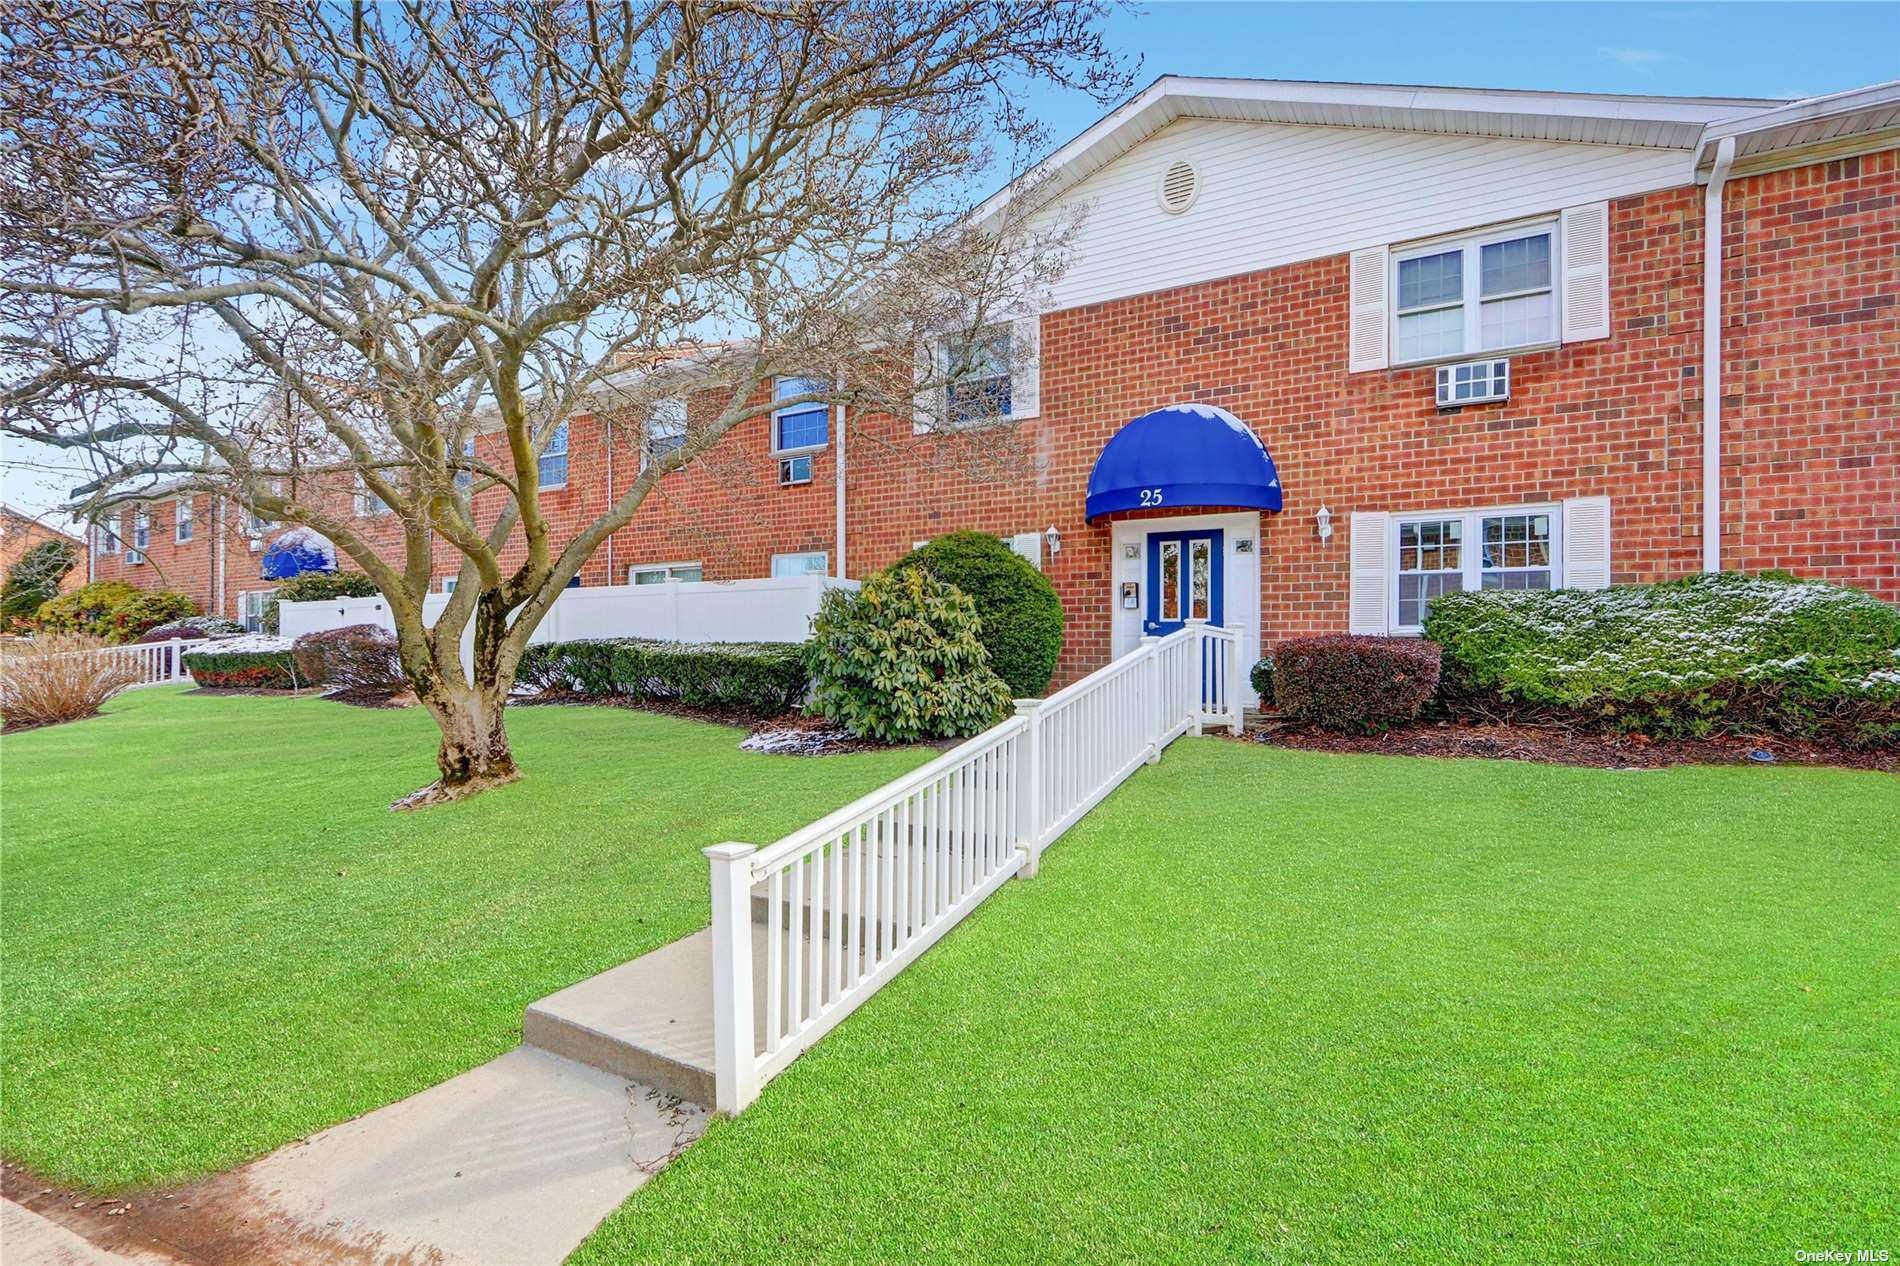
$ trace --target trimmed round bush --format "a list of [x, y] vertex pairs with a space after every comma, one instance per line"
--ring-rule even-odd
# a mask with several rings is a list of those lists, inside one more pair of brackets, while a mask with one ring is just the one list
[[1250, 683], [1257, 696], [1264, 702], [1273, 699], [1274, 662], [1271, 656], [1264, 656], [1255, 663], [1250, 672]]
[[292, 644], [292, 657], [301, 680], [322, 684], [341, 690], [396, 693], [408, 688], [400, 666], [397, 639], [377, 625], [363, 624], [316, 631], [298, 637]]
[[373, 581], [363, 572], [307, 572], [280, 583], [266, 602], [262, 616], [263, 631], [270, 634], [279, 632], [279, 603], [283, 601], [322, 601], [340, 597], [373, 597], [380, 592]]
[[1900, 746], [1900, 612], [1864, 591], [1779, 574], [1720, 573], [1602, 590], [1488, 591], [1442, 595], [1431, 602], [1423, 632], [1444, 647], [1447, 701], [1453, 706], [1533, 714], [1575, 725], [1643, 733], [1662, 738], [1696, 738], [1715, 732], [1771, 732], [1863, 746]]
[[150, 628], [197, 614], [196, 604], [181, 591], [142, 591], [139, 596], [117, 607], [108, 617], [113, 630], [110, 636], [118, 642], [137, 642]]
[[1017, 698], [1043, 695], [1052, 679], [1063, 643], [1064, 609], [1049, 579], [997, 537], [974, 531], [957, 531], [931, 541], [893, 564], [892, 571], [918, 567], [967, 594], [974, 602], [979, 621], [979, 637], [988, 654], [990, 668]]
[[894, 743], [977, 734], [1008, 715], [1011, 690], [989, 667], [973, 599], [921, 568], [909, 567], [873, 575], [856, 591], [826, 589], [814, 620], [812, 658], [815, 683], [810, 709], [845, 726], [855, 735]]
[[1433, 643], [1413, 639], [1333, 635], [1286, 640], [1274, 646], [1272, 676], [1273, 699], [1278, 712], [1336, 731], [1365, 734], [1377, 733], [1415, 720], [1436, 689], [1440, 675], [1441, 649]]

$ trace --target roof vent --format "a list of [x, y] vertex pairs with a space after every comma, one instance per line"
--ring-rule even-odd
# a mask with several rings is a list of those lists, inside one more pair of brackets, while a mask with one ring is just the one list
[[1199, 171], [1187, 160], [1176, 160], [1166, 170], [1161, 179], [1158, 192], [1160, 204], [1163, 210], [1172, 214], [1179, 214], [1186, 211], [1196, 200], [1199, 189]]

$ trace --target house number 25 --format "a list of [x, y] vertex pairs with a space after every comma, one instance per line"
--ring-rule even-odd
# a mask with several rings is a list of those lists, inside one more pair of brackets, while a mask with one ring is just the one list
[[1139, 490], [1141, 507], [1160, 506], [1163, 502], [1163, 489], [1158, 488], [1144, 488]]

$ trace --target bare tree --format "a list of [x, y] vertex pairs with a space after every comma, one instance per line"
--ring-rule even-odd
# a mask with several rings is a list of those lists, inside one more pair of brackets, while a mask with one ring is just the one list
[[[313, 527], [371, 576], [391, 605], [405, 674], [440, 726], [439, 780], [399, 804], [449, 799], [517, 776], [502, 715], [528, 635], [597, 546], [631, 518], [658, 481], [770, 407], [778, 374], [819, 376], [810, 398], [912, 410], [914, 346], [1023, 303], [1059, 264], [1062, 233], [1021, 216], [977, 224], [968, 216], [975, 179], [993, 180], [1041, 139], [1014, 102], [1023, 84], [1055, 82], [1103, 97], [1126, 86], [1125, 70], [1100, 42], [1097, 4], [937, 0], [639, 3], [628, 0], [407, 0], [386, 4], [51, 0], [13, 9], [0, 41], [0, 427], [91, 462], [90, 512], [137, 500], [160, 484], [225, 494], [263, 518]], [[640, 423], [656, 401], [688, 393], [704, 400], [682, 446], [646, 464], [595, 520], [564, 538], [544, 514], [537, 460], [557, 425], [581, 410]], [[386, 502], [400, 526], [401, 549], [379, 553], [347, 508], [352, 493]], [[439, 550], [460, 561], [458, 587], [431, 627], [422, 611]], [[505, 437], [504, 459], [470, 456], [477, 432]], [[961, 373], [955, 354], [928, 366], [940, 378]]]

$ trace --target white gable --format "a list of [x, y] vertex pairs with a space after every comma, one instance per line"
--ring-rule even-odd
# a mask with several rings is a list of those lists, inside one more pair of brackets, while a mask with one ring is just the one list
[[[1087, 208], [1066, 272], [1051, 288], [1051, 309], [1066, 308], [1545, 213], [1569, 206], [1690, 184], [1694, 179], [1693, 156], [1682, 150], [1184, 118], [1170, 124], [1070, 189], [1051, 216], [1079, 204]], [[1162, 174], [1184, 158], [1198, 169], [1198, 191], [1187, 212], [1167, 212], [1159, 195]]]

